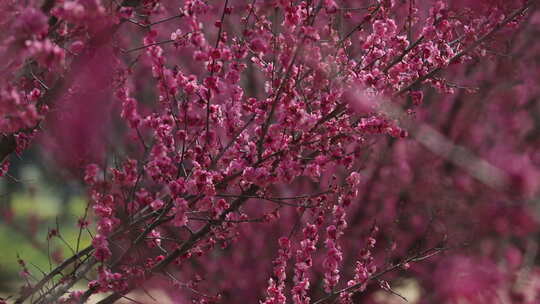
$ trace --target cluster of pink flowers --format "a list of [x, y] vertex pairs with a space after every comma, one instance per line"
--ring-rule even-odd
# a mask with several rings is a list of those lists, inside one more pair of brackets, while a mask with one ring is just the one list
[[279, 240], [279, 245], [278, 256], [273, 262], [274, 265], [273, 272], [275, 278], [269, 278], [269, 285], [267, 290], [268, 296], [263, 304], [282, 304], [286, 303], [287, 298], [284, 293], [285, 291], [285, 282], [287, 274], [287, 262], [291, 257], [290, 248], [291, 244], [289, 239], [285, 237], [281, 237]]
[[310, 299], [308, 296], [308, 292], [310, 287], [309, 272], [310, 269], [313, 265], [312, 253], [316, 251], [316, 246], [318, 239], [317, 227], [313, 224], [309, 224], [303, 229], [304, 239], [300, 241], [300, 247], [296, 252], [295, 257], [296, 261], [294, 271], [294, 277], [293, 279], [295, 284], [291, 291], [293, 303], [297, 304], [306, 303], [310, 303]]
[[34, 127], [42, 118], [42, 117], [37, 108], [37, 102], [42, 93], [39, 89], [35, 88], [26, 94], [22, 95], [14, 88], [5, 88], [0, 91], [0, 110], [2, 114], [0, 117], [0, 132], [5, 133], [10, 133]]
[[[351, 290], [365, 291], [368, 281], [376, 272], [377, 268], [372, 251], [375, 246], [376, 242], [376, 235], [378, 231], [378, 227], [374, 226], [371, 231], [366, 243], [365, 247], [361, 249], [358, 255], [359, 259], [356, 263], [354, 271], [354, 278], [350, 280], [346, 283], [348, 288], [355, 288]], [[353, 303], [352, 298], [353, 292], [348, 291], [341, 294], [341, 301], [344, 303]]]

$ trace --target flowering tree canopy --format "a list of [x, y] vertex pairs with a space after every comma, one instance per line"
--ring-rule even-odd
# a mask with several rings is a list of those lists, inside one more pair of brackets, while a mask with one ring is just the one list
[[[538, 303], [540, 299], [540, 278], [536, 251], [539, 229], [537, 215], [540, 184], [540, 83], [540, 13], [535, 11], [538, 1], [468, 0], [443, 1], [395, 0], [27, 0], [4, 0], [0, 4], [0, 176], [9, 180], [10, 161], [37, 145], [50, 163], [63, 170], [65, 178], [83, 184], [88, 192], [88, 207], [77, 221], [79, 233], [91, 234], [91, 246], [78, 248], [40, 277], [30, 279], [5, 303], [85, 303], [95, 294], [106, 294], [98, 303], [124, 301], [135, 290], [161, 289], [177, 303], [341, 303], [377, 303], [379, 294], [402, 295], [392, 287], [394, 280], [413, 279], [423, 291], [418, 303]], [[19, 260], [24, 275], [28, 276], [27, 261]], [[59, 237], [59, 230], [51, 229], [49, 239]]]

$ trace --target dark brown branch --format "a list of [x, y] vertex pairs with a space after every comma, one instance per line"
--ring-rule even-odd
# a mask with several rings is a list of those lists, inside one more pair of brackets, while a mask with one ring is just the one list
[[[243, 197], [235, 200], [227, 210], [225, 210], [217, 220], [208, 223], [202, 228], [191, 236], [188, 240], [183, 243], [181, 247], [175, 250], [165, 257], [165, 259], [160, 262], [147, 272], [149, 276], [164, 270], [168, 265], [191, 249], [208, 234], [211, 232], [211, 228], [219, 225], [225, 221], [228, 214], [237, 210], [243, 203], [249, 199]], [[98, 302], [98, 304], [110, 304], [115, 302], [124, 296], [120, 293], [116, 292], [106, 298]], [[258, 186], [252, 185], [243, 195], [249, 196], [255, 194], [258, 189]]]
[[447, 248], [430, 248], [420, 253], [406, 259], [400, 262], [378, 272], [374, 274], [368, 278], [364, 281], [342, 289], [335, 291], [313, 303], [314, 304], [321, 304], [331, 300], [336, 299], [340, 295], [344, 293], [356, 293], [359, 288], [363, 285], [370, 281], [377, 280], [384, 275], [390, 272], [403, 268], [404, 265], [413, 262], [419, 262], [429, 258], [449, 249]]

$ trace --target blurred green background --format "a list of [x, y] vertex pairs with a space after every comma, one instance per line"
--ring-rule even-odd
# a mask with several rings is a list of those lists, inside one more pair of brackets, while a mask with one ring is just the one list
[[[43, 277], [43, 272], [49, 272], [58, 262], [71, 255], [79, 248], [84, 248], [91, 243], [91, 231], [85, 229], [81, 233], [77, 224], [78, 220], [84, 216], [87, 203], [84, 189], [80, 183], [66, 172], [59, 172], [58, 169], [39, 165], [51, 163], [31, 151], [20, 158], [12, 155], [9, 175], [0, 179], [0, 297], [15, 295], [26, 279], [32, 283]], [[23, 269], [18, 262], [18, 255], [25, 263], [30, 275], [26, 278], [20, 274]], [[51, 229], [57, 229], [59, 233], [58, 237], [47, 238]], [[90, 219], [90, 230], [93, 225]]]

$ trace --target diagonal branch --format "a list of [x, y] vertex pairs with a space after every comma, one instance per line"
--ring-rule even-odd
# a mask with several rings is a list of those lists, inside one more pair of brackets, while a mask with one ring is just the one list
[[[524, 13], [525, 11], [536, 3], [536, 0], [526, 3], [522, 8], [518, 9], [512, 13], [488, 32], [478, 39], [465, 49], [460, 52], [453, 57], [449, 60], [448, 64], [452, 64], [464, 56], [472, 51], [481, 44], [506, 25], [512, 21], [518, 16]], [[439, 72], [443, 69], [443, 67], [439, 67], [434, 69], [425, 75], [420, 77], [411, 83], [394, 94], [396, 96], [400, 95], [414, 87], [424, 81], [430, 78]]]

